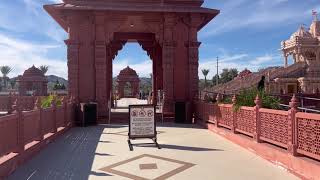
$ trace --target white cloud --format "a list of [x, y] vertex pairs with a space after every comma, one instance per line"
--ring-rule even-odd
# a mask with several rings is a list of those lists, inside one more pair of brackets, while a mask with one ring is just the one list
[[252, 1], [244, 0], [238, 1], [230, 0], [223, 3], [222, 7], [218, 7], [221, 9], [221, 13], [211, 22], [203, 30], [201, 34], [202, 37], [214, 36], [219, 34], [229, 32], [240, 29], [251, 29], [253, 28], [258, 29], [273, 28], [281, 26], [283, 27], [288, 24], [304, 22], [310, 16], [311, 10], [306, 13], [306, 9], [304, 9], [300, 6], [288, 6], [289, 0], [268, 0]]
[[49, 50], [59, 47], [55, 45], [37, 44], [27, 42], [9, 37], [3, 34], [0, 34], [0, 66], [4, 65], [8, 65], [12, 67], [13, 71], [9, 75], [9, 77], [14, 77], [22, 74], [25, 70], [33, 65], [37, 66], [44, 65], [48, 65], [49, 69], [48, 74], [52, 74], [67, 78], [67, 65], [66, 61], [58, 59], [51, 59], [46, 57]]
[[113, 76], [116, 77], [120, 72], [120, 71], [128, 66], [129, 66], [136, 71], [140, 78], [141, 77], [150, 77], [150, 75], [152, 72], [152, 61], [150, 60], [145, 60], [138, 63], [130, 63], [133, 62], [137, 62], [130, 59], [116, 59], [118, 60], [114, 60], [113, 65]]

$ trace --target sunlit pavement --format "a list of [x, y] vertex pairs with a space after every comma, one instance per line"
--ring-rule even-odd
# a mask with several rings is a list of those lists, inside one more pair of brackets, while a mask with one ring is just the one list
[[[9, 178], [9, 180], [62, 180], [66, 179], [71, 180], [81, 180], [90, 179], [94, 180], [105, 179], [137, 179], [141, 180], [145, 179], [204, 180], [232, 180], [236, 179], [251, 180], [264, 180], [277, 179], [282, 180], [299, 179], [282, 169], [244, 149], [232, 143], [213, 133], [194, 125], [165, 124], [157, 128], [158, 134], [158, 141], [163, 149], [157, 149], [153, 144], [149, 145], [134, 145], [134, 151], [130, 151], [127, 142], [127, 134], [128, 127], [120, 125], [100, 126], [72, 129], [53, 143], [49, 145], [38, 155], [21, 167], [13, 174]], [[152, 143], [151, 139], [131, 141], [135, 144], [140, 143]]]

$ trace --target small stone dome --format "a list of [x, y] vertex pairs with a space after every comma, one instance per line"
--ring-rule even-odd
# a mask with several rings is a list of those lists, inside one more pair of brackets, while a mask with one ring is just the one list
[[239, 73], [237, 77], [242, 78], [252, 73], [250, 70], [246, 69], [244, 70], [243, 71]]
[[32, 67], [24, 71], [23, 76], [25, 77], [36, 76], [40, 77], [44, 77], [44, 76], [43, 72], [39, 69], [37, 68], [33, 65]]
[[138, 76], [135, 70], [134, 70], [128, 66], [126, 68], [120, 71], [119, 76]]
[[310, 32], [306, 31], [304, 27], [302, 26], [300, 26], [300, 27], [296, 32], [291, 35], [291, 39], [296, 38], [294, 37], [309, 38], [313, 38], [312, 34]]
[[24, 71], [23, 75], [22, 76], [18, 76], [18, 81], [30, 81], [47, 82], [47, 78], [46, 77], [41, 70], [37, 68], [33, 65], [32, 67]]

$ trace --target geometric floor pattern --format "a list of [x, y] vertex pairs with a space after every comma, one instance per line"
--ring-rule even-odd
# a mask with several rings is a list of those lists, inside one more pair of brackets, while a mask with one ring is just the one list
[[107, 173], [109, 173], [124, 177], [135, 180], [151, 180], [149, 179], [158, 180], [163, 180], [173, 176], [194, 166], [194, 164], [181, 161], [162, 157], [146, 154], [144, 154], [139, 156], [122, 161], [100, 169], [101, 170]]

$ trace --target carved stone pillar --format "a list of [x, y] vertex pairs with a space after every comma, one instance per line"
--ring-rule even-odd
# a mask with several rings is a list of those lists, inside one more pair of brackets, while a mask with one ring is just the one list
[[68, 78], [69, 84], [68, 91], [68, 95], [74, 97], [77, 104], [79, 101], [79, 48], [80, 44], [78, 41], [74, 40], [66, 40], [65, 42], [67, 46], [67, 55], [68, 63], [67, 61], [68, 67]]
[[175, 25], [176, 27], [176, 22], [177, 20], [175, 14], [171, 13], [165, 15], [164, 30], [163, 35], [162, 53], [163, 81], [164, 87], [163, 89], [165, 94], [164, 101], [164, 106], [163, 108], [164, 112], [174, 112], [174, 100], [175, 102], [174, 95], [174, 67], [175, 53], [176, 43], [173, 36]]
[[164, 111], [167, 112], [174, 112], [174, 107], [173, 109], [174, 103], [174, 71], [173, 73], [174, 68], [173, 66], [174, 56], [175, 44], [172, 40], [171, 42], [164, 42], [163, 47], [163, 77], [164, 91], [166, 95], [164, 101], [165, 102], [164, 107]]
[[100, 14], [98, 13], [96, 14], [95, 15], [95, 35], [96, 33], [95, 42], [95, 84], [96, 88], [95, 92], [96, 94], [95, 99], [98, 104], [98, 115], [100, 116], [104, 116], [108, 115], [108, 99], [109, 95], [108, 90], [108, 86], [109, 84], [107, 80], [107, 67], [107, 48], [105, 40], [105, 32], [104, 21], [105, 17], [104, 14]]
[[107, 110], [108, 106], [107, 101], [109, 96], [107, 92], [108, 87], [107, 74], [107, 68], [106, 49], [106, 45], [104, 41], [96, 41], [95, 44], [95, 63], [96, 83], [96, 100], [98, 104], [98, 115], [101, 116], [107, 115], [108, 111]]
[[189, 68], [189, 99], [190, 101], [197, 95], [198, 91], [198, 83], [199, 79], [198, 75], [199, 59], [199, 47], [201, 43], [199, 42], [189, 42], [186, 44], [188, 48]]

